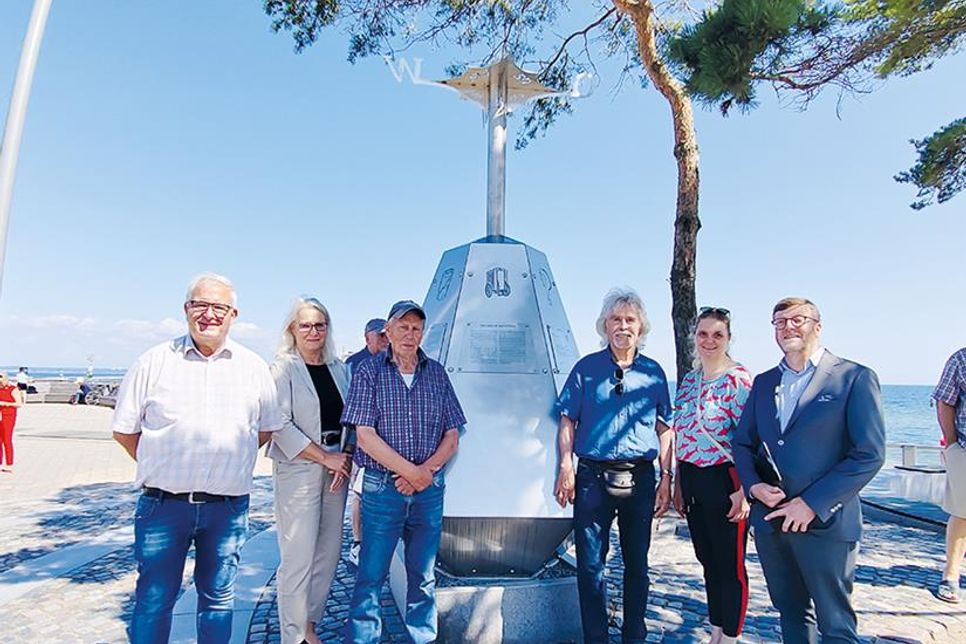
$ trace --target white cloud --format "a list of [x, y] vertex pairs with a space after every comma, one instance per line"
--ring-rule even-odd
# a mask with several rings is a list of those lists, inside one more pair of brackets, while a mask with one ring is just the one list
[[[114, 325], [114, 329], [122, 335], [128, 338], [142, 340], [161, 340], [186, 334], [187, 330], [185, 321], [171, 318], [166, 318], [157, 322], [151, 321], [127, 319], [118, 321]], [[231, 334], [234, 338], [246, 339], [261, 338], [264, 334], [263, 329], [254, 323], [248, 322], [237, 322], [232, 325]]]
[[129, 339], [146, 340], [160, 340], [180, 335], [186, 333], [186, 326], [184, 321], [171, 318], [165, 318], [158, 322], [128, 319], [118, 320], [113, 326], [114, 330]]
[[232, 337], [239, 339], [253, 339], [263, 337], [265, 334], [264, 330], [256, 324], [249, 322], [237, 322], [232, 325], [231, 333]]

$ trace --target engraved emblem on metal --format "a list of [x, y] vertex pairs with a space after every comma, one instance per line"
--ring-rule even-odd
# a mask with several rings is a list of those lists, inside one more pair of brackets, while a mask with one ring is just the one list
[[487, 271], [484, 291], [487, 298], [491, 298], [494, 295], [501, 297], [508, 297], [511, 292], [510, 286], [508, 280], [508, 272], [506, 268], [501, 267], [497, 267]]
[[454, 273], [454, 269], [449, 268], [441, 275], [439, 283], [437, 287], [436, 296], [437, 301], [445, 298], [448, 293]]
[[553, 282], [549, 273], [545, 268], [541, 268], [539, 273], [541, 282], [546, 292], [546, 297], [548, 304], [553, 304], [553, 298], [551, 297], [551, 293], [553, 286]]

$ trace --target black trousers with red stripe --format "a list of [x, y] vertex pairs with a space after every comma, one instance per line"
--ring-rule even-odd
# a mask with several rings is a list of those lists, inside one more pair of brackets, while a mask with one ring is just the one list
[[696, 555], [703, 567], [710, 623], [723, 629], [725, 635], [736, 637], [742, 632], [748, 601], [748, 585], [745, 564], [745, 554], [748, 531], [747, 519], [734, 524], [726, 518], [731, 505], [729, 495], [741, 488], [735, 467], [729, 463], [701, 468], [686, 462], [679, 462], [679, 472], [688, 526]]

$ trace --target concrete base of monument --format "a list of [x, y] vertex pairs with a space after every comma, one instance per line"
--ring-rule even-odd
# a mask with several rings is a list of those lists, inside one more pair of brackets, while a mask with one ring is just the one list
[[[575, 571], [566, 562], [559, 562], [554, 568], [536, 578], [520, 579], [491, 579], [453, 578], [437, 573], [438, 643], [467, 642], [477, 644], [518, 644], [538, 642], [579, 642], [582, 636]], [[390, 588], [400, 613], [405, 617], [406, 595], [406, 577], [401, 543], [393, 558], [390, 571]]]

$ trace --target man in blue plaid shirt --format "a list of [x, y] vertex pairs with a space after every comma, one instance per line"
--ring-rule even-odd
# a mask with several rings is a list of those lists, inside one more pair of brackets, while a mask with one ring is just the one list
[[937, 590], [937, 598], [956, 604], [960, 601], [959, 585], [960, 566], [966, 551], [966, 347], [953, 354], [947, 362], [939, 382], [932, 395], [936, 402], [937, 418], [946, 443], [944, 454], [946, 469], [946, 488], [943, 507], [949, 515], [946, 533], [946, 563], [942, 578]]
[[361, 364], [353, 376], [341, 422], [356, 427], [357, 438], [356, 463], [364, 469], [361, 519], [363, 539], [345, 639], [346, 643], [379, 643], [382, 623], [379, 597], [399, 538], [404, 539], [407, 579], [406, 626], [410, 639], [418, 644], [437, 640], [437, 620], [434, 567], [441, 534], [444, 490], [443, 468], [457, 450], [460, 427], [467, 422], [443, 365], [427, 357], [420, 347], [426, 315], [418, 304], [408, 300], [395, 303], [390, 311], [385, 330], [391, 346]]

